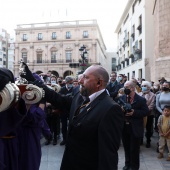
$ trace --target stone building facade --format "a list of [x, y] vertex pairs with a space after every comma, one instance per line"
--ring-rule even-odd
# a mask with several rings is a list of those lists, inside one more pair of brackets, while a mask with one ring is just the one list
[[32, 72], [41, 71], [46, 73], [50, 70], [56, 72], [56, 75], [64, 77], [68, 75], [73, 75], [74, 77], [81, 68], [77, 67], [73, 68], [69, 67], [70, 63], [78, 64], [81, 58], [79, 49], [84, 45], [86, 47], [88, 63], [91, 64], [100, 64], [106, 68], [107, 63], [106, 60], [107, 58], [105, 53], [106, 49], [99, 27], [96, 20], [80, 20], [76, 21], [67, 21], [47, 23], [39, 23], [31, 24], [17, 25], [17, 28], [15, 30], [16, 34], [15, 51], [14, 76], [18, 76], [19, 66], [19, 62], [21, 58], [26, 62], [27, 62]]
[[153, 60], [151, 68], [151, 79], [152, 81], [156, 81], [162, 77], [166, 77], [164, 78], [170, 81], [170, 0], [155, 0], [154, 5], [153, 11], [154, 17], [154, 51]]

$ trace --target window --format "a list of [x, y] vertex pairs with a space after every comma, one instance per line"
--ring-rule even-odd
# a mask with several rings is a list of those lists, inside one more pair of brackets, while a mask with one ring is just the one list
[[88, 31], [83, 31], [83, 38], [88, 38]]
[[2, 49], [5, 53], [6, 52], [6, 48], [3, 47]]
[[22, 58], [25, 63], [27, 63], [27, 52], [22, 52]]
[[0, 58], [0, 61], [2, 61], [2, 58]]
[[135, 38], [135, 25], [132, 26], [132, 31], [131, 36], [134, 42]]
[[116, 58], [112, 58], [112, 71], [116, 71]]
[[23, 41], [27, 41], [27, 34], [23, 34]]
[[6, 61], [3, 61], [3, 65], [6, 65]]
[[37, 63], [42, 63], [42, 52], [37, 52]]
[[57, 53], [56, 51], [51, 51], [51, 63], [56, 63], [56, 59]]
[[71, 55], [72, 55], [71, 51], [66, 51], [66, 62], [71, 62]]
[[71, 38], [71, 34], [70, 31], [67, 31], [66, 34], [66, 39], [70, 39]]
[[142, 50], [142, 40], [140, 40], [139, 43], [139, 49]]
[[129, 66], [129, 60], [130, 59], [126, 60], [126, 65]]
[[38, 40], [42, 40], [43, 39], [42, 34], [43, 33], [38, 33]]
[[52, 35], [52, 39], [56, 39], [57, 37], [56, 32], [53, 32]]
[[132, 14], [134, 14], [135, 10], [136, 0], [132, 6]]
[[139, 24], [137, 28], [139, 30], [139, 34], [143, 33], [142, 32], [142, 15], [140, 15], [139, 20]]

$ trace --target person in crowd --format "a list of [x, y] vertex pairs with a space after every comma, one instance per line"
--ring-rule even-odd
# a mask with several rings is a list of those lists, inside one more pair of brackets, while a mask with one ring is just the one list
[[125, 165], [122, 170], [130, 170], [130, 169], [134, 170], [138, 170], [140, 166], [140, 162], [139, 153], [141, 139], [143, 136], [144, 131], [143, 118], [148, 115], [149, 111], [148, 107], [146, 103], [146, 99], [138, 95], [135, 91], [136, 84], [135, 84], [131, 81], [127, 81], [124, 85], [124, 91], [125, 95], [121, 96], [118, 101], [124, 111], [125, 117], [123, 132], [122, 140], [124, 148], [125, 154]]
[[127, 80], [127, 77], [124, 73], [124, 79], [123, 77], [124, 84]]
[[164, 77], [162, 77], [158, 80], [160, 84], [162, 84], [167, 81]]
[[[70, 96], [60, 95], [46, 87], [42, 82], [38, 81], [31, 77], [30, 72], [27, 66], [27, 73], [24, 77], [28, 80], [34, 80], [34, 84], [41, 87], [45, 90], [45, 97], [47, 101], [55, 105], [61, 109], [66, 107], [70, 112], [69, 123], [69, 127], [65, 150], [64, 153], [60, 170], [73, 170], [77, 169], [86, 170], [110, 170], [117, 169], [118, 163], [118, 151], [120, 144], [123, 126], [123, 114], [120, 106], [113, 101], [108, 95], [105, 89], [109, 79], [109, 76], [107, 72], [102, 66], [98, 65], [92, 65], [86, 69], [80, 81], [81, 86], [80, 93], [77, 93], [74, 97]], [[83, 98], [82, 96], [86, 97], [86, 101], [83, 102]]]
[[83, 74], [79, 74], [77, 78], [78, 78], [77, 82], [78, 80], [78, 86], [74, 87], [72, 91], [72, 96], [73, 96], [78, 93], [79, 93], [81, 87], [80, 82], [80, 81], [83, 76]]
[[[16, 130], [17, 128], [20, 124], [27, 113], [27, 111], [25, 103], [21, 98], [17, 103], [17, 104], [12, 106], [6, 110], [0, 112], [0, 170], [18, 170], [18, 149], [17, 136], [17, 132]], [[9, 82], [14, 83], [14, 78], [13, 73], [9, 70], [5, 68], [0, 68], [0, 92], [3, 92], [4, 88]]]
[[[55, 106], [50, 104], [51, 103], [47, 103], [46, 115], [46, 119], [49, 126], [52, 134], [53, 144], [54, 145], [58, 144], [57, 143], [57, 136], [61, 135], [60, 134], [60, 114], [62, 113], [61, 110], [57, 109], [56, 108]], [[51, 78], [51, 87], [55, 92], [59, 92], [61, 88], [60, 85], [56, 84], [57, 83], [57, 79], [56, 76], [52, 75]], [[50, 137], [49, 139], [48, 137], [45, 143], [45, 145], [49, 145], [51, 141]]]
[[141, 91], [141, 86], [138, 81], [134, 78], [133, 78], [130, 80], [134, 82], [133, 83], [137, 86], [135, 86], [135, 91], [136, 93], [140, 93]]
[[[65, 145], [66, 143], [67, 132], [67, 128], [69, 112], [68, 110], [64, 108], [62, 111], [62, 113], [60, 115], [61, 122], [62, 128], [61, 126], [62, 131], [62, 135], [63, 139], [60, 144], [61, 145]], [[67, 76], [65, 79], [66, 85], [61, 88], [59, 92], [60, 94], [65, 95], [72, 95], [73, 85], [73, 77], [71, 76]]]
[[119, 74], [118, 79], [119, 85], [118, 83], [119, 88], [123, 88], [124, 86], [125, 80], [127, 79], [124, 79], [124, 74]]
[[64, 78], [60, 77], [57, 79], [57, 85], [58, 83], [61, 87], [65, 86], [65, 82], [64, 84], [63, 79]]
[[[28, 103], [27, 106], [28, 110], [27, 114], [20, 125], [17, 130], [18, 136], [17, 134], [18, 142], [19, 153], [18, 158], [18, 170], [39, 170], [41, 159], [41, 147], [40, 140], [42, 131], [46, 138], [51, 138], [51, 133], [49, 129], [49, 128], [44, 127], [46, 126], [45, 117], [45, 104], [46, 102], [44, 98], [39, 102], [40, 103], [29, 105]], [[37, 74], [33, 74], [34, 77], [40, 81], [41, 81], [41, 79]]]
[[151, 137], [153, 134], [153, 117], [154, 119], [153, 111], [155, 99], [155, 95], [154, 93], [150, 91], [151, 87], [151, 83], [147, 81], [143, 81], [141, 85], [142, 90], [143, 91], [139, 93], [139, 95], [145, 98], [147, 103], [148, 109], [149, 107], [149, 112], [148, 116], [144, 120], [144, 125], [146, 128], [145, 136], [146, 138], [146, 147], [149, 148], [150, 148]]
[[[157, 124], [159, 116], [160, 116], [160, 112], [157, 110], [156, 105], [156, 98], [155, 99], [153, 111], [155, 120], [154, 123], [154, 129], [157, 133], [158, 132], [158, 128]], [[156, 82], [155, 82], [152, 88], [152, 90], [156, 97], [160, 92], [161, 92], [160, 88], [160, 84]]]
[[170, 105], [170, 82], [164, 82], [162, 86], [162, 92], [157, 95], [156, 98], [156, 107], [160, 114], [162, 114], [163, 111], [162, 111], [165, 105]]
[[158, 158], [160, 158], [158, 159], [163, 158], [163, 154], [165, 145], [167, 144], [168, 150], [168, 154], [167, 161], [170, 161], [170, 106], [165, 105], [163, 110], [163, 114], [161, 115], [160, 116], [158, 120], [158, 126], [160, 139], [159, 137], [159, 153]]
[[117, 73], [116, 72], [112, 72], [110, 75], [110, 79], [106, 87], [106, 88], [108, 91], [111, 98], [113, 98], [113, 101], [117, 96], [118, 92], [120, 88], [118, 84], [119, 84], [117, 80], [116, 81], [117, 77]]
[[[18, 170], [39, 170], [41, 159], [41, 146], [40, 141], [43, 123], [43, 122], [45, 119], [45, 114], [44, 110], [45, 106], [45, 102], [40, 101], [42, 102], [28, 106], [29, 109], [27, 114], [23, 121], [18, 129], [18, 143], [19, 147], [18, 166], [19, 166]], [[51, 136], [49, 131], [49, 139]]]
[[78, 86], [79, 84], [78, 85], [78, 80], [74, 80], [73, 82], [73, 86], [74, 88]]

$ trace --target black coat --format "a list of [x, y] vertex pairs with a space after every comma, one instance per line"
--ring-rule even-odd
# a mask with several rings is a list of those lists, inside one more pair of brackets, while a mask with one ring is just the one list
[[68, 135], [66, 146], [61, 166], [61, 170], [117, 170], [118, 158], [118, 154], [117, 152], [119, 148], [123, 126], [123, 114], [121, 108], [109, 97], [105, 91], [101, 94], [93, 101], [89, 104], [83, 112], [73, 119], [75, 113], [81, 104], [83, 100], [79, 93], [72, 98], [69, 96], [61, 96], [54, 92], [48, 89], [49, 90], [45, 90], [46, 94], [46, 99], [53, 104], [55, 104], [61, 107], [65, 107], [70, 108], [69, 126]]
[[[142, 97], [137, 94], [135, 94], [134, 99], [132, 105], [132, 109], [134, 109], [134, 114], [129, 118], [131, 118], [130, 120], [132, 125], [132, 129], [135, 136], [139, 138], [142, 138], [143, 137], [144, 129], [144, 125], [143, 118], [149, 114], [149, 110], [147, 105], [146, 103], [146, 99]], [[126, 96], [126, 95], [124, 95], [120, 97], [126, 104], [127, 97]]]
[[114, 100], [117, 96], [118, 92], [120, 88], [119, 84], [116, 79], [116, 81], [113, 86], [113, 83], [109, 82], [106, 87], [106, 88], [108, 91], [110, 95], [110, 98], [111, 96]]

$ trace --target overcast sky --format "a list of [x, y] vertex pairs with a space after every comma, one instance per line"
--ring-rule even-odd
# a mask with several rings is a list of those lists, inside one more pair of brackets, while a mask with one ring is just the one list
[[106, 47], [108, 51], [112, 51], [117, 48], [116, 40], [116, 36], [114, 32], [121, 16], [128, 1], [129, 0], [70, 0], [3, 0], [0, 4], [1, 7], [0, 12], [0, 27], [5, 29], [14, 36], [14, 30], [17, 24], [27, 24], [32, 23], [49, 22], [73, 20], [88, 19], [97, 19]]

